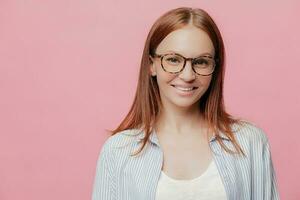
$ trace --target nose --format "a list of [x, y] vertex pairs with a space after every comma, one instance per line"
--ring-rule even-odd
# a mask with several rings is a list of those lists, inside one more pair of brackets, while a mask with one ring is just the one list
[[189, 60], [187, 61], [186, 62], [184, 69], [180, 72], [179, 77], [184, 80], [188, 82], [189, 81], [194, 80], [196, 77], [196, 73], [193, 71], [191, 61]]

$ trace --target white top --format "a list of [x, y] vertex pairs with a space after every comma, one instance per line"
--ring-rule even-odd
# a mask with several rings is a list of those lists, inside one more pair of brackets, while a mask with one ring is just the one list
[[226, 192], [217, 168], [215, 164], [214, 159], [209, 166], [203, 174], [196, 178], [188, 180], [184, 180], [174, 179], [170, 177], [162, 171], [159, 180], [157, 187], [156, 194], [156, 200], [171, 200], [169, 199], [176, 200], [226, 200]]

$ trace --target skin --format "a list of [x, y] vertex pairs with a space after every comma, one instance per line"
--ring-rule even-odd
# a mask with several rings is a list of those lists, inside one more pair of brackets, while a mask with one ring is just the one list
[[[207, 141], [206, 134], [204, 134], [205, 124], [197, 106], [202, 96], [208, 88], [211, 82], [212, 75], [206, 76], [202, 76], [195, 73], [192, 69], [191, 62], [187, 61], [185, 68], [180, 74], [171, 74], [163, 70], [160, 62], [160, 58], [151, 58], [153, 62], [150, 66], [150, 72], [152, 76], [156, 76], [163, 105], [163, 109], [156, 123], [155, 128], [159, 141], [164, 153], [164, 162], [162, 170], [171, 177], [175, 179], [191, 179], [200, 176], [205, 171], [212, 160], [212, 156]], [[204, 53], [209, 53], [213, 58], [215, 53], [212, 41], [204, 31], [190, 24], [180, 29], [173, 31], [163, 39], [156, 49], [156, 54], [164, 54], [171, 51], [176, 52], [186, 57], [190, 57], [194, 58]], [[192, 96], [185, 97], [180, 95], [177, 89], [172, 86], [174, 84], [189, 85], [198, 87]]]

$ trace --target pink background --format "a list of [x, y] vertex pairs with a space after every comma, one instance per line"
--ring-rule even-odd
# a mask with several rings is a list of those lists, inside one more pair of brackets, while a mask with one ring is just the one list
[[0, 200], [28, 199], [33, 200], [68, 199], [77, 200], [90, 199], [92, 190], [97, 157], [100, 149], [107, 136], [104, 129], [114, 129], [125, 116], [132, 102], [136, 86], [139, 65], [146, 36], [153, 22], [167, 10], [181, 6], [190, 6], [202, 8], [208, 11], [215, 20], [223, 35], [227, 52], [227, 68], [225, 80], [225, 101], [227, 109], [232, 114], [249, 120], [266, 130], [270, 142], [273, 160], [278, 180], [279, 189], [282, 199], [293, 200], [299, 199], [300, 158], [299, 129], [300, 109], [299, 76], [300, 50], [299, 5], [296, 1], [271, 0], [267, 1], [195, 1], [150, 1], [61, 0], [57, 1], [17, 0], [0, 0], [0, 175]]

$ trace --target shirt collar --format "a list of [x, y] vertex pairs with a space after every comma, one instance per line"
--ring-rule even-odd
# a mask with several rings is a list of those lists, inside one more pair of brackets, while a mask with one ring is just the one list
[[[151, 133], [149, 137], [149, 139], [151, 142], [157, 144], [155, 145], [159, 145], [159, 143], [156, 131], [154, 130], [156, 129], [152, 129]], [[138, 142], [141, 142], [143, 139], [145, 135], [145, 131], [141, 130], [137, 137], [138, 137]], [[219, 134], [221, 138], [222, 139], [230, 141], [229, 137], [225, 134], [223, 132], [219, 132]], [[215, 140], [216, 139], [216, 135], [215, 134], [211, 137], [210, 142], [211, 142]]]

